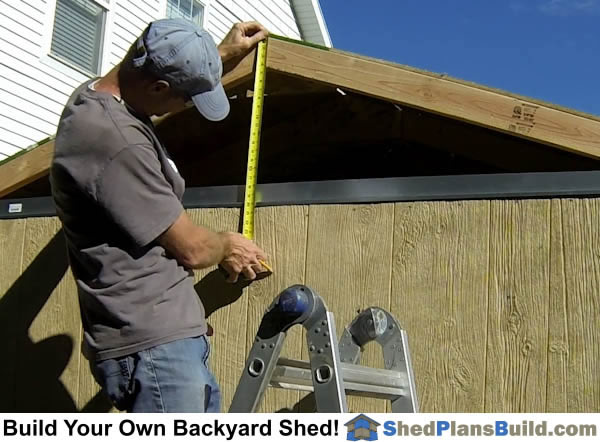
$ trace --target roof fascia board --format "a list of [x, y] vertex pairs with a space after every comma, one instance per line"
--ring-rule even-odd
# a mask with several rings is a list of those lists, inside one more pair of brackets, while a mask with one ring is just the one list
[[400, 66], [333, 50], [326, 50], [288, 41], [271, 39], [268, 46], [267, 67], [272, 70], [351, 90], [366, 95], [413, 107], [534, 141], [600, 160], [600, 121], [587, 118], [537, 103], [472, 86], [448, 79], [409, 70]]

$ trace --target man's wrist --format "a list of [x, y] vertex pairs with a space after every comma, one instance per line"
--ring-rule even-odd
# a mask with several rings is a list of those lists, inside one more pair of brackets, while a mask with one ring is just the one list
[[220, 56], [223, 63], [225, 63], [234, 57], [232, 56], [230, 48], [226, 47], [229, 45], [219, 45], [218, 47], [218, 51]]
[[226, 257], [230, 248], [230, 241], [229, 232], [218, 232], [217, 235], [219, 239], [220, 245], [220, 258], [219, 262], [223, 261]]

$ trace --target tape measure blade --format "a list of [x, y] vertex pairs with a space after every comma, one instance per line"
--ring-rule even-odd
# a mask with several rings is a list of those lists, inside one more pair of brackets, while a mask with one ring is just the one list
[[260, 145], [260, 132], [262, 121], [262, 114], [264, 95], [264, 89], [266, 78], [266, 41], [261, 41], [258, 46], [257, 51], [257, 58], [255, 72], [254, 90], [252, 108], [247, 170], [243, 219], [243, 235], [250, 239], [254, 239], [254, 226], [255, 196], [257, 177], [259, 149]]

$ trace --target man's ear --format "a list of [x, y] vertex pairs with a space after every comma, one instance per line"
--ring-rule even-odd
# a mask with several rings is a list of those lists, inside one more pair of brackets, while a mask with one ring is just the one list
[[154, 93], [152, 94], [162, 95], [169, 92], [170, 90], [170, 86], [168, 82], [164, 80], [156, 80], [149, 85], [149, 92]]

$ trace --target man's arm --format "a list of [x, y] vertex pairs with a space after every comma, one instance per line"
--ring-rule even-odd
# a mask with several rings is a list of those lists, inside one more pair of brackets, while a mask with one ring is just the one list
[[187, 268], [198, 269], [210, 267], [217, 264], [221, 264], [229, 274], [228, 282], [236, 282], [241, 272], [247, 279], [252, 280], [256, 278], [256, 274], [264, 270], [258, 260], [267, 260], [264, 252], [253, 242], [234, 232], [216, 232], [194, 224], [184, 211], [183, 211], [173, 224], [157, 239], [160, 244], [173, 255], [178, 262]]

